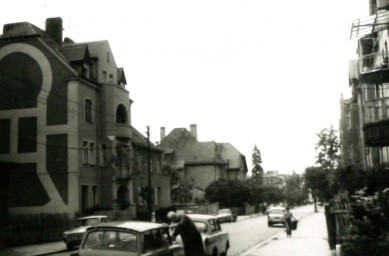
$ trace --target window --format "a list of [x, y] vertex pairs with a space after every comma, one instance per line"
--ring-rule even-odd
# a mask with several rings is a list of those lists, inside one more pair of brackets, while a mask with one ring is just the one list
[[127, 122], [127, 112], [125, 106], [123, 104], [119, 104], [121, 105], [118, 105], [116, 112], [116, 121], [117, 123], [126, 124]]
[[107, 145], [105, 144], [101, 144], [101, 165], [105, 166], [106, 164], [107, 166]]
[[86, 99], [85, 102], [85, 120], [88, 122], [92, 122], [92, 101], [90, 99]]
[[105, 71], [103, 71], [103, 82], [106, 82], [107, 78], [107, 72]]
[[111, 73], [109, 76], [109, 83], [112, 84], [113, 84], [113, 76]]
[[89, 145], [90, 149], [89, 147], [90, 156], [89, 163], [91, 164], [95, 164], [95, 143], [91, 142], [90, 143]]
[[107, 53], [107, 63], [111, 62], [110, 61], [110, 55], [108, 51]]
[[89, 146], [89, 143], [87, 141], [83, 141], [83, 164], [88, 164]]

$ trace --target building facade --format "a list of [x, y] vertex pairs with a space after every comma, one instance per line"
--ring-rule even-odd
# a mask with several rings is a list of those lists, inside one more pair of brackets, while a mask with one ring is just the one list
[[357, 60], [352, 61], [349, 69], [350, 81], [350, 87], [352, 91], [352, 99], [341, 100], [341, 130], [342, 160], [347, 162], [359, 165], [364, 169], [389, 168], [389, 68], [388, 66], [389, 50], [388, 46], [389, 42], [388, 30], [389, 20], [389, 1], [379, 0], [369, 0], [370, 16], [358, 19], [352, 22], [351, 39], [357, 41]]
[[245, 156], [242, 154], [229, 143], [203, 142], [199, 142], [197, 138], [197, 125], [190, 125], [190, 131], [184, 128], [175, 128], [165, 137], [165, 127], [161, 127], [161, 142], [159, 146], [164, 152], [164, 165], [170, 170], [178, 175], [179, 179], [184, 179], [193, 185], [192, 195], [194, 201], [200, 200], [204, 199], [204, 193], [207, 186], [213, 182], [220, 179], [231, 180], [244, 180], [247, 173], [247, 166]]
[[[62, 18], [48, 18], [45, 30], [26, 22], [5, 25], [0, 40], [0, 174], [3, 185], [0, 194], [2, 205], [2, 214], [51, 213], [67, 213], [72, 217], [94, 207], [111, 207], [117, 202], [138, 204], [137, 187], [144, 185], [135, 180], [135, 157], [139, 152], [139, 142], [133, 138], [133, 133], [139, 134], [131, 125], [131, 102], [126, 85], [126, 80], [123, 68], [118, 68], [108, 41], [101, 41], [77, 43], [68, 38], [63, 39]], [[170, 184], [166, 187], [168, 174], [160, 178], [153, 178], [158, 195], [155, 200], [164, 204], [170, 204]], [[154, 147], [153, 158], [162, 158], [162, 152]], [[161, 170], [161, 161], [153, 167]]]

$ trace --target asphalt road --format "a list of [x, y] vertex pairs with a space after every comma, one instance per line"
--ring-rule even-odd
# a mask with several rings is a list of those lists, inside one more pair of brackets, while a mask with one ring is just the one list
[[[228, 252], [228, 256], [235, 256], [242, 255], [246, 252], [260, 243], [267, 240], [276, 234], [280, 232], [284, 232], [284, 228], [282, 225], [278, 226], [270, 227], [267, 226], [267, 216], [257, 216], [250, 218], [242, 218], [237, 220], [239, 221], [232, 223], [222, 223], [222, 229], [228, 232], [230, 236], [230, 248]], [[291, 209], [292, 214], [299, 219], [301, 219], [313, 213], [314, 211], [313, 205], [307, 205], [309, 206], [298, 207], [300, 208]], [[60, 253], [56, 253], [51, 255], [64, 256], [69, 256], [71, 252], [64, 252]]]

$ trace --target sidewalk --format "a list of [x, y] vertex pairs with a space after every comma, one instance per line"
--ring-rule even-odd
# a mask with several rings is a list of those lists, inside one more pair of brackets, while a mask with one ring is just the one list
[[243, 254], [242, 256], [255, 256], [259, 255], [274, 256], [286, 256], [284, 255], [293, 256], [336, 256], [335, 251], [330, 251], [327, 240], [327, 232], [325, 216], [323, 210], [321, 210], [317, 213], [315, 213], [299, 221], [297, 230], [293, 231], [291, 239], [286, 237], [286, 233], [282, 231], [259, 245], [253, 249]]
[[3, 256], [41, 256], [49, 254], [56, 252], [59, 252], [66, 251], [66, 246], [64, 242], [63, 241], [60, 241], [56, 242], [47, 243], [39, 244], [29, 245], [14, 247], [10, 247], [2, 249], [0, 249], [0, 255]]

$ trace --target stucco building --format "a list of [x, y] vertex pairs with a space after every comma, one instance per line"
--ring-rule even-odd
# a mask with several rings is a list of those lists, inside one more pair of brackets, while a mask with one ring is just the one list
[[247, 172], [247, 166], [245, 156], [229, 143], [217, 143], [213, 141], [207, 142], [199, 142], [197, 138], [197, 125], [192, 124], [189, 131], [185, 128], [175, 128], [166, 136], [164, 127], [161, 128], [161, 141], [159, 147], [164, 150], [164, 164], [172, 171], [178, 173], [179, 178], [184, 179], [192, 183], [194, 188], [192, 192], [193, 199], [203, 199], [205, 188], [211, 183], [220, 179], [233, 180], [244, 180]]
[[[42, 213], [68, 213], [70, 217], [97, 206], [112, 207], [115, 203], [141, 204], [138, 194], [139, 187], [144, 187], [143, 177], [147, 168], [144, 143], [146, 139], [131, 124], [131, 102], [126, 85], [126, 80], [123, 68], [118, 67], [108, 41], [101, 41], [77, 43], [68, 38], [63, 39], [62, 18], [48, 18], [46, 22], [45, 31], [27, 22], [4, 25], [3, 33], [0, 37], [0, 168], [2, 215], [11, 214]], [[151, 145], [152, 176], [158, 176], [152, 178], [155, 201], [158, 205], [170, 205], [170, 187], [168, 174], [160, 172], [162, 151]]]

